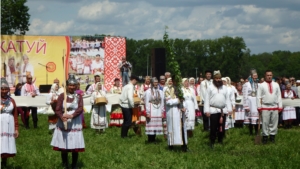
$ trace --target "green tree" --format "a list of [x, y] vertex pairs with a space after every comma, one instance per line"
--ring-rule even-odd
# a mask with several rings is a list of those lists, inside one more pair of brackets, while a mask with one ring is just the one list
[[30, 16], [28, 13], [29, 8], [24, 4], [28, 1], [26, 0], [2, 0], [1, 3], [1, 34], [5, 34], [9, 35], [16, 34], [25, 35], [28, 30], [29, 25], [29, 20]]

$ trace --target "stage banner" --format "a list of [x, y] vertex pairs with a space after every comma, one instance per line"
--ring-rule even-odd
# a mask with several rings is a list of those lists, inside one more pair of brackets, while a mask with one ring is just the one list
[[32, 75], [33, 81], [37, 86], [47, 84], [52, 85], [55, 78], [59, 79], [62, 83], [64, 74], [63, 63], [63, 55], [68, 56], [70, 49], [70, 41], [69, 37], [65, 36], [29, 36], [1, 35], [1, 61], [3, 66], [1, 66], [1, 76], [5, 76], [11, 88], [13, 88], [18, 83], [26, 83], [26, 75]]
[[105, 46], [105, 55], [104, 64], [105, 68], [104, 75], [104, 79], [105, 89], [108, 90], [113, 86], [115, 77], [116, 78], [119, 78], [122, 82], [121, 74], [120, 76], [120, 71], [118, 67], [118, 65], [121, 61], [122, 56], [123, 57], [126, 57], [126, 39], [123, 37], [106, 37], [104, 38]]

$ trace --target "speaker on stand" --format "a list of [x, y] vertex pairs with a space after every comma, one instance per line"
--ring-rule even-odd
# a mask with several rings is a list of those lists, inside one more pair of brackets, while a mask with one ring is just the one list
[[153, 48], [151, 52], [151, 76], [157, 78], [158, 80], [160, 76], [165, 74], [166, 70], [166, 55], [165, 48]]

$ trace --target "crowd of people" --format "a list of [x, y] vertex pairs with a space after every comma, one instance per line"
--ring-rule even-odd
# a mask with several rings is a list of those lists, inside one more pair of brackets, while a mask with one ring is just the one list
[[[83, 95], [90, 95], [90, 102], [92, 106], [90, 127], [98, 134], [103, 133], [108, 126], [121, 126], [120, 138], [127, 138], [129, 129], [133, 128], [136, 134], [141, 134], [141, 124], [145, 124], [145, 133], [148, 138], [147, 143], [156, 143], [156, 135], [162, 135], [166, 138], [169, 149], [173, 150], [175, 146], [181, 146], [183, 153], [188, 151], [188, 139], [193, 137], [193, 132], [198, 119], [202, 119], [204, 132], [209, 132], [210, 147], [213, 149], [216, 141], [222, 145], [226, 130], [235, 127], [240, 128], [247, 124], [249, 128], [249, 135], [259, 135], [258, 125], [262, 125], [262, 143], [267, 145], [268, 141], [274, 143], [278, 128], [278, 124], [288, 129], [295, 125], [299, 125], [300, 119], [299, 107], [283, 106], [282, 99], [294, 99], [299, 97], [300, 91], [300, 80], [296, 81], [294, 77], [273, 78], [272, 71], [267, 70], [264, 75], [264, 79], [260, 79], [255, 69], [250, 70], [250, 76], [235, 83], [228, 77], [223, 77], [218, 69], [214, 71], [209, 70], [205, 71], [205, 77], [196, 78], [182, 78], [180, 90], [169, 72], [168, 72], [158, 78], [146, 76], [143, 83], [139, 83], [141, 78], [133, 75], [129, 76], [128, 72], [132, 67], [125, 57], [119, 65], [122, 76], [123, 86], [119, 78], [114, 78], [114, 86], [106, 92], [98, 74], [94, 76], [94, 83], [88, 86], [85, 91], [80, 90], [80, 83], [76, 80], [75, 75], [70, 74], [65, 86], [59, 86], [59, 80], [55, 79], [48, 96], [46, 102], [55, 115], [49, 115], [49, 129], [54, 131], [51, 143], [53, 150], [60, 151], [63, 165], [68, 168], [68, 152], [72, 153], [72, 168], [76, 168], [79, 152], [85, 151], [85, 145], [82, 130], [86, 127], [83, 114], [84, 110]], [[1, 166], [6, 166], [6, 159], [16, 154], [15, 138], [19, 136], [18, 127], [18, 114], [21, 114], [22, 120], [26, 129], [30, 129], [29, 120], [30, 110], [32, 115], [34, 128], [38, 128], [37, 107], [17, 107], [15, 101], [9, 95], [9, 86], [5, 78], [1, 78], [1, 140], [1, 159]], [[32, 81], [32, 75], [27, 75], [25, 84], [16, 86], [15, 95], [34, 97], [40, 95], [39, 91]], [[109, 117], [106, 108], [108, 94], [119, 95], [119, 103], [112, 105]]]

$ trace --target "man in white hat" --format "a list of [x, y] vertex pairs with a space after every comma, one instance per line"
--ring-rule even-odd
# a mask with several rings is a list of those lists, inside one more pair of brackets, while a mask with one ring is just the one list
[[275, 135], [277, 134], [278, 118], [278, 113], [282, 111], [283, 110], [282, 103], [281, 92], [278, 83], [272, 81], [272, 77], [273, 77], [272, 71], [268, 70], [265, 73], [265, 81], [258, 86], [257, 95], [257, 104], [258, 110], [262, 115], [263, 144], [266, 144], [268, 140], [269, 135], [270, 137], [270, 141], [275, 144]]
[[218, 142], [222, 144], [223, 143], [223, 139], [225, 132], [225, 128], [226, 114], [223, 113], [223, 110], [226, 108], [229, 113], [227, 114], [232, 114], [232, 106], [230, 101], [227, 87], [223, 85], [221, 78], [221, 74], [219, 70], [218, 71], [214, 71], [214, 75], [213, 84], [208, 87], [205, 94], [204, 111], [205, 115], [209, 118], [210, 122], [210, 147], [213, 148], [214, 146], [215, 140], [217, 136], [218, 138]]

